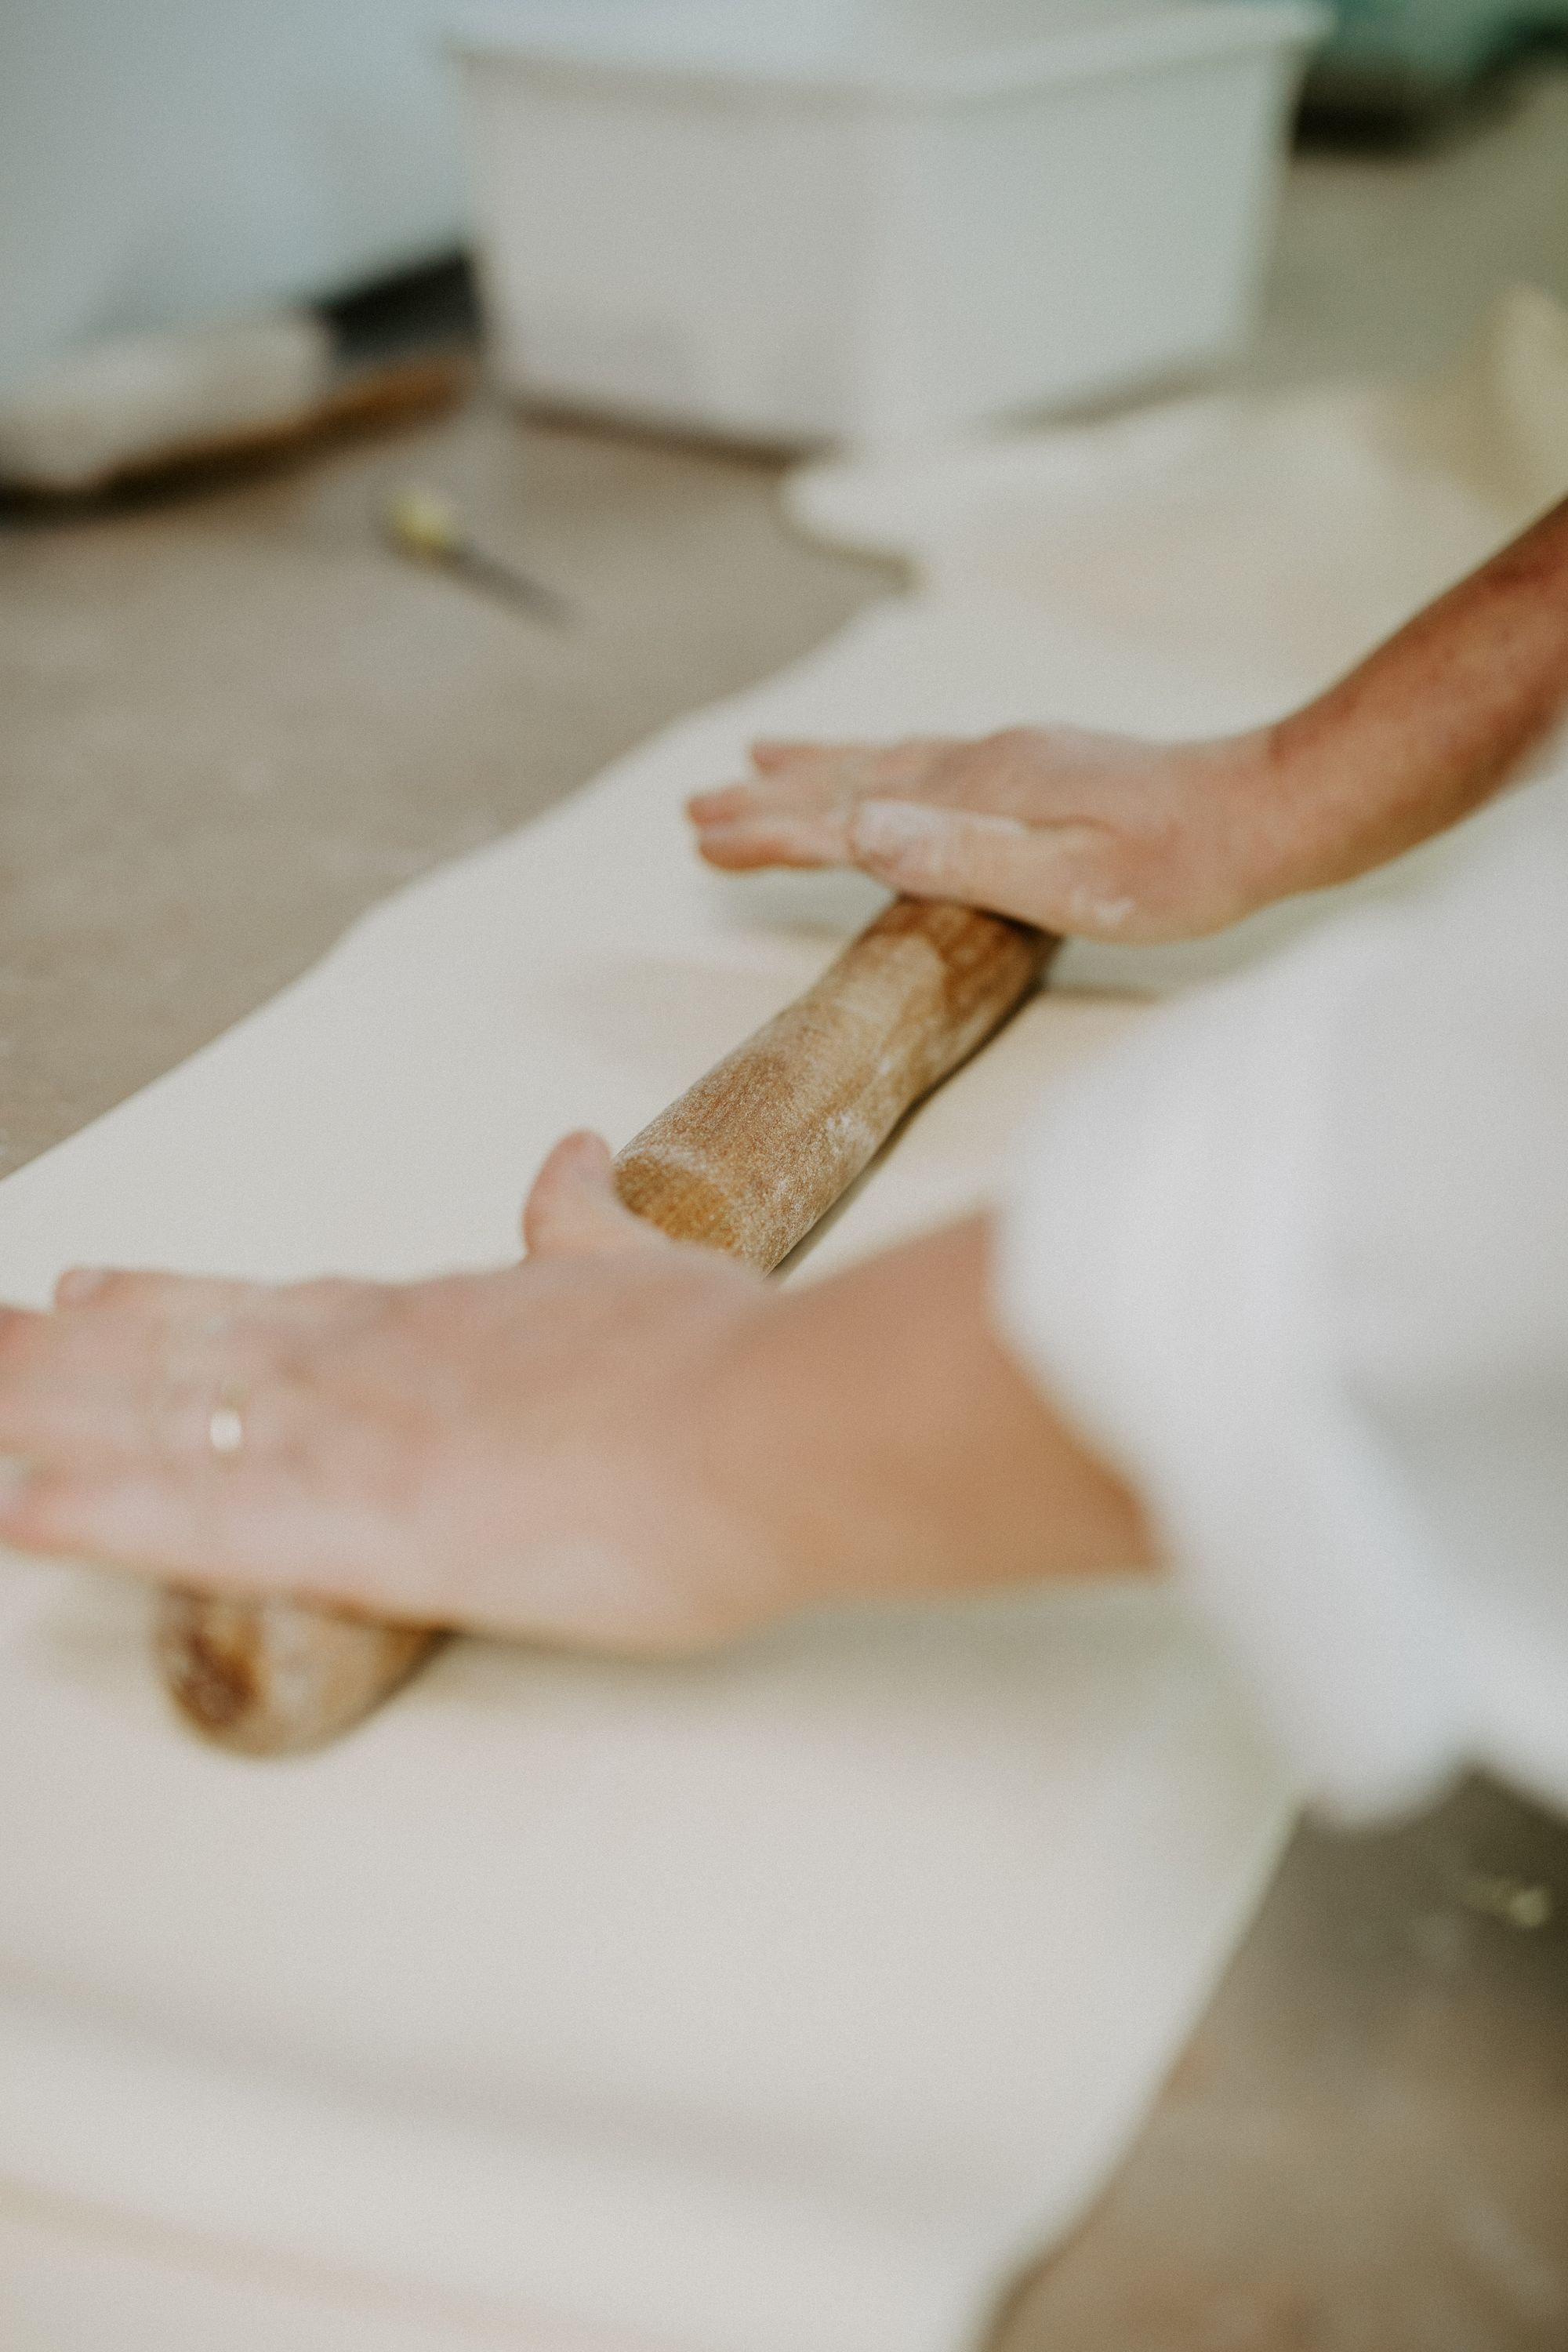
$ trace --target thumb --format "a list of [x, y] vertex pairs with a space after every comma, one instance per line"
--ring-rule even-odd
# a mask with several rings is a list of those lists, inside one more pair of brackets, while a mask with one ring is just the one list
[[608, 1145], [599, 1136], [581, 1130], [567, 1136], [552, 1149], [533, 1181], [522, 1212], [522, 1235], [527, 1255], [539, 1257], [601, 1254], [663, 1244], [663, 1235], [621, 1203], [615, 1187], [612, 1156]]
[[925, 803], [882, 799], [862, 802], [849, 825], [849, 846], [857, 866], [911, 898], [949, 898], [1061, 932], [1107, 939], [1120, 937], [1136, 910], [1133, 900], [1097, 887], [1089, 862], [1093, 851], [1105, 845], [1099, 829], [1081, 824], [1030, 825], [1016, 818]]

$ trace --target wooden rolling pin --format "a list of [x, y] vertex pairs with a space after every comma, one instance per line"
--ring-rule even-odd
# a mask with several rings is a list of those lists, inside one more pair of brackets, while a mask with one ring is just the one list
[[[618, 1191], [628, 1206], [673, 1237], [718, 1246], [765, 1272], [773, 1269], [847, 1190], [911, 1108], [964, 1062], [1008, 1018], [1044, 975], [1058, 941], [1020, 924], [950, 904], [897, 900], [853, 940], [812, 988], [725, 1058], [632, 1140], [616, 1160]], [[444, 1636], [431, 1629], [381, 1624], [280, 1601], [213, 1597], [179, 1590], [166, 1595], [156, 1637], [165, 1679], [181, 1713], [209, 1738], [250, 1754], [282, 1754], [317, 1747], [348, 1727], [404, 1681]]]

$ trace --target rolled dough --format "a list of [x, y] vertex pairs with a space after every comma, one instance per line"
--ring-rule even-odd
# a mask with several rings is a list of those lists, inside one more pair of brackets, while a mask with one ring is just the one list
[[[171, 1722], [147, 1661], [143, 1593], [88, 1570], [12, 1561], [0, 1583], [0, 2179], [212, 2242], [470, 2300], [518, 2329], [574, 2323], [687, 2352], [944, 2352], [977, 2338], [1015, 2267], [1082, 2209], [1186, 2032], [1267, 1874], [1288, 1811], [1279, 1780], [1203, 1643], [1162, 1599], [1131, 1588], [809, 1623], [699, 1666], [638, 1669], [460, 1643], [365, 1730], [321, 1758], [268, 1768], [204, 1752]], [[621, 1139], [811, 977], [877, 898], [856, 882], [721, 884], [690, 859], [678, 803], [765, 727], [981, 723], [1026, 691], [1032, 634], [958, 649], [917, 612], [889, 609], [773, 688], [677, 729], [548, 819], [384, 905], [307, 979], [205, 1052], [0, 1188], [0, 1279], [11, 1298], [38, 1299], [73, 1257], [290, 1276], [327, 1268], [397, 1276], [513, 1255], [520, 1193], [552, 1139], [579, 1122]], [[1016, 1121], [1047, 1073], [1137, 1016], [1131, 1003], [1066, 997], [1037, 1004], [926, 1110], [823, 1239], [808, 1272], [985, 1194]]]

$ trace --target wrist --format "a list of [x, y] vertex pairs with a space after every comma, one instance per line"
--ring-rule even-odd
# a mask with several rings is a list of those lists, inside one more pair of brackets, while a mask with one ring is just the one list
[[1176, 917], [1164, 935], [1188, 938], [1228, 927], [1277, 899], [1310, 887], [1314, 831], [1310, 783], [1277, 726], [1268, 725], [1229, 735], [1160, 746], [1156, 754], [1165, 769], [1166, 803], [1173, 812], [1165, 884]]
[[1337, 866], [1336, 850], [1342, 851], [1348, 828], [1342, 803], [1355, 796], [1332, 750], [1300, 723], [1302, 713], [1202, 746], [1207, 763], [1206, 784], [1224, 814], [1235, 905], [1229, 919], [1238, 919], [1279, 900], [1317, 889], [1343, 877]]
[[749, 1560], [759, 1617], [833, 1602], [952, 1592], [1130, 1566], [1151, 1557], [1137, 1500], [1057, 1417], [994, 1335], [990, 1309], [988, 1227], [979, 1219], [933, 1234], [822, 1281], [764, 1295], [755, 1313], [733, 1321], [709, 1370], [705, 1474]]

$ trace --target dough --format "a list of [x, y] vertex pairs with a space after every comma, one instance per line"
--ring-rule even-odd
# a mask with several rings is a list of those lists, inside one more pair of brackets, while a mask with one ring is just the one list
[[[1289, 1797], [1202, 1639], [1163, 1598], [1134, 1586], [809, 1622], [697, 1666], [612, 1666], [480, 1643], [458, 1643], [365, 1728], [322, 1756], [268, 1766], [205, 1751], [173, 1723], [148, 1661], [144, 1593], [91, 1571], [13, 1562], [0, 1580], [0, 2177], [71, 2205], [133, 2218], [383, 2292], [401, 2282], [509, 2315], [521, 2347], [557, 2322], [687, 2352], [946, 2352], [976, 2339], [1017, 2264], [1071, 2223], [1122, 2148], [1251, 1910], [1289, 1819]], [[917, 609], [889, 608], [774, 687], [678, 729], [544, 821], [386, 904], [298, 986], [143, 1094], [0, 1187], [0, 1280], [10, 1297], [38, 1299], [77, 1257], [287, 1277], [329, 1268], [392, 1276], [511, 1256], [528, 1175], [560, 1131], [585, 1122], [620, 1141], [816, 972], [878, 898], [856, 880], [722, 882], [691, 859], [678, 807], [763, 729], [987, 723], [1029, 693], [1034, 633], [986, 630], [984, 652]], [[1135, 1001], [1042, 1000], [919, 1116], [805, 1261], [811, 1271], [984, 1196], [1043, 1076], [1138, 1014]], [[101, 2352], [19, 2228], [0, 2245], [54, 2330], [15, 2352]]]

